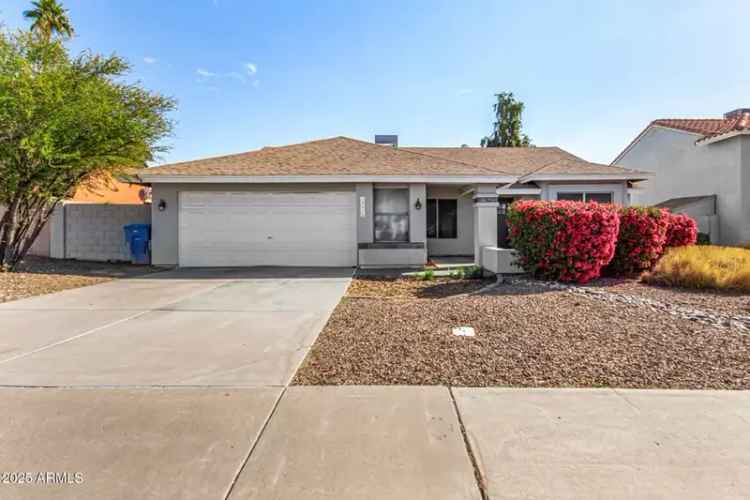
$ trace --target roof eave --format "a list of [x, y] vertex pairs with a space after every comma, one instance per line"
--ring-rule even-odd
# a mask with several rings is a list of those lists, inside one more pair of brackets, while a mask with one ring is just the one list
[[715, 143], [730, 139], [734, 137], [746, 135], [750, 135], [750, 129], [744, 129], [740, 130], [735, 130], [720, 134], [717, 135], [704, 137], [695, 141], [695, 144], [701, 146]]
[[649, 179], [654, 177], [655, 173], [638, 171], [639, 172], [629, 172], [606, 174], [596, 174], [592, 173], [582, 174], [534, 174], [523, 179], [526, 181], [543, 181], [547, 182], [554, 181], [593, 181], [610, 180], [633, 181], [640, 181]]
[[237, 176], [215, 175], [170, 175], [166, 174], [152, 175], [145, 173], [139, 174], [140, 179], [145, 183], [153, 184], [164, 183], [200, 183], [211, 184], [224, 183], [228, 184], [289, 183], [348, 183], [371, 182], [430, 183], [441, 184], [502, 183], [516, 182], [519, 178], [523, 177], [525, 182], [536, 181], [559, 181], [644, 180], [654, 176], [650, 172], [625, 172], [614, 174], [535, 174], [529, 177], [502, 175], [370, 175], [323, 175], [301, 176]]
[[155, 175], [141, 174], [140, 177], [144, 182], [152, 184], [163, 183], [202, 183], [213, 184], [220, 183], [233, 184], [284, 183], [358, 183], [381, 182], [422, 183], [464, 184], [473, 183], [502, 183], [514, 181], [516, 176], [500, 175], [489, 176], [485, 175], [319, 175], [297, 176], [292, 175], [278, 176], [237, 176], [215, 175], [171, 175], [165, 174]]

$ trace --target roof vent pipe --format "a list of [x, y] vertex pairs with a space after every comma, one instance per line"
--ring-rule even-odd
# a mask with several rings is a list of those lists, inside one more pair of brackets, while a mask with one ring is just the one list
[[382, 135], [376, 134], [374, 138], [375, 144], [391, 146], [391, 147], [396, 148], [398, 147], [398, 135], [388, 134], [390, 135]]

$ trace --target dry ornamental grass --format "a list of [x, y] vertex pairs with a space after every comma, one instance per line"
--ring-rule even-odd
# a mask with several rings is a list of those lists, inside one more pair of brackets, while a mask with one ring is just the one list
[[750, 250], [736, 247], [704, 246], [689, 246], [670, 249], [660, 260], [653, 272], [644, 276], [643, 280], [648, 283], [689, 288], [728, 290], [737, 290], [750, 293]]

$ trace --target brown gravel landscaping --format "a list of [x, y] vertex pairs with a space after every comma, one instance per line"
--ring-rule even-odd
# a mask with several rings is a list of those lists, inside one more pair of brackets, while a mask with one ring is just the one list
[[636, 279], [619, 279], [603, 278], [592, 282], [586, 286], [608, 291], [644, 297], [659, 301], [682, 306], [734, 315], [750, 315], [750, 294], [738, 292], [713, 290], [701, 290], [673, 287], [665, 287], [645, 284]]
[[153, 272], [156, 268], [146, 266], [123, 263], [108, 263], [50, 259], [30, 256], [25, 258], [23, 263], [13, 272], [0, 272], [0, 303], [38, 295], [46, 294], [110, 281], [114, 279], [134, 276]]
[[[650, 308], [605, 302], [566, 292], [524, 285], [501, 285], [490, 292], [473, 295], [467, 294], [485, 287], [489, 282], [450, 279], [422, 282], [409, 279], [355, 278], [349, 292], [338, 306], [295, 377], [296, 384], [440, 384], [466, 386], [581, 387], [680, 388], [750, 389], [750, 335], [730, 329], [720, 329], [654, 311]], [[473, 326], [477, 337], [455, 337], [450, 331], [457, 326]], [[610, 286], [633, 287], [648, 294], [643, 285], [606, 283]], [[742, 308], [742, 298], [730, 298], [729, 302], [737, 301]]]

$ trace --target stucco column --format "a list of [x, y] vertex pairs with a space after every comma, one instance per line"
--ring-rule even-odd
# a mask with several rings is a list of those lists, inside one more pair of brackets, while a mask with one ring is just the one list
[[474, 254], [475, 264], [481, 266], [482, 264], [482, 248], [489, 246], [497, 246], [498, 222], [497, 223], [498, 196], [496, 190], [496, 186], [494, 185], [476, 185], [474, 193]]

